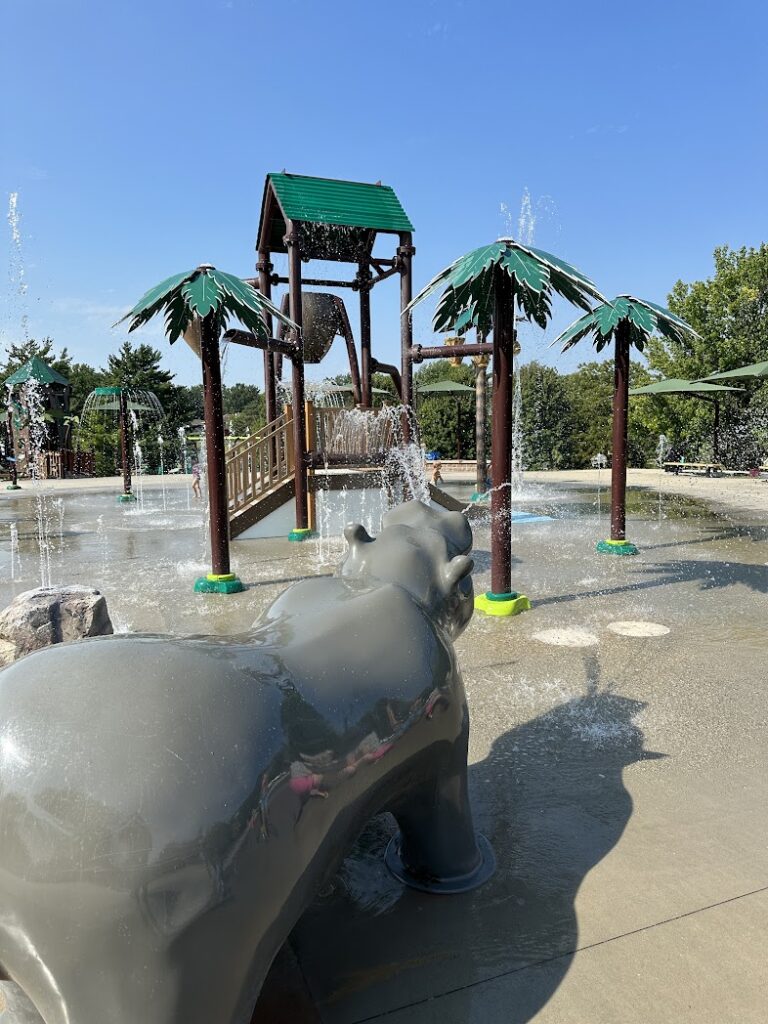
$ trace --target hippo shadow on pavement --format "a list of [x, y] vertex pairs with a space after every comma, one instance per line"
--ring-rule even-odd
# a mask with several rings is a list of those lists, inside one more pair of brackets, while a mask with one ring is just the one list
[[[621, 778], [625, 766], [664, 755], [643, 751], [644, 736], [634, 720], [646, 704], [597, 690], [594, 657], [586, 657], [591, 680], [587, 694], [561, 704], [496, 738], [486, 759], [469, 767], [476, 826], [490, 838], [499, 865], [493, 879], [470, 895], [433, 898], [404, 888], [387, 874], [382, 855], [393, 827], [386, 817], [374, 820], [365, 830], [327, 895], [317, 899], [296, 927], [289, 942], [314, 1009], [305, 1017], [292, 1016], [292, 1023], [353, 1024], [391, 1019], [394, 1024], [467, 1024], [482, 1019], [485, 1024], [526, 1024], [545, 1005], [562, 981], [580, 944], [575, 900], [584, 877], [618, 842], [632, 814], [632, 800]], [[480, 988], [492, 985], [495, 995], [485, 1001]]]

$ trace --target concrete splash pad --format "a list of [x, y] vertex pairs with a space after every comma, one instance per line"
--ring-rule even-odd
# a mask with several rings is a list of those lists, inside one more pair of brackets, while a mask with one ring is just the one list
[[[768, 586], [768, 528], [710, 516], [700, 507], [677, 507], [678, 515], [657, 521], [653, 506], [630, 521], [641, 554], [633, 560], [601, 559], [591, 548], [606, 526], [590, 513], [514, 532], [514, 580], [530, 594], [534, 610], [510, 622], [476, 617], [456, 646], [469, 694], [471, 721], [470, 775], [476, 822], [494, 847], [500, 870], [483, 889], [449, 900], [405, 890], [386, 871], [382, 858], [393, 829], [387, 817], [375, 821], [295, 930], [262, 1001], [263, 1019], [353, 1024], [378, 1020], [400, 1024], [521, 1024], [530, 1020], [547, 1024], [763, 1021], [768, 895], [765, 666], [768, 656], [765, 603]], [[65, 496], [64, 550], [57, 582], [86, 582], [103, 589], [118, 626], [176, 632], [237, 632], [291, 580], [331, 569], [313, 546], [261, 540], [232, 546], [237, 569], [249, 589], [223, 600], [190, 594], [190, 580], [206, 558], [200, 512], [186, 509], [183, 488], [173, 496], [180, 508], [169, 512], [152, 489], [153, 514], [128, 518], [99, 495]], [[0, 598], [36, 584], [36, 552], [22, 505], [0, 504]], [[598, 637], [599, 645], [579, 648], [541, 644], [534, 633], [580, 628]], [[12, 515], [19, 523], [24, 580], [10, 582], [7, 536]], [[663, 638], [614, 635], [610, 623], [657, 623], [671, 630]], [[476, 530], [476, 588], [486, 587], [490, 568], [486, 531]], [[167, 591], [148, 587], [158, 569], [169, 582]]]

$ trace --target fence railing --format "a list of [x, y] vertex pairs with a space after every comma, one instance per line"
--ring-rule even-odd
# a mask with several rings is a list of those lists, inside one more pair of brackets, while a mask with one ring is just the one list
[[237, 444], [226, 453], [227, 490], [230, 515], [234, 514], [254, 501], [291, 476], [294, 470], [293, 427], [291, 416], [286, 414], [249, 438]]
[[95, 475], [95, 460], [92, 452], [68, 449], [41, 451], [36, 458], [36, 472], [38, 479], [61, 479], [67, 477], [91, 477]]

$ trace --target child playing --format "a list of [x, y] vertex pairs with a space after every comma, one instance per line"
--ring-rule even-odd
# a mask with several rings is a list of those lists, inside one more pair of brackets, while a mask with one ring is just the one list
[[199, 462], [195, 461], [192, 466], [191, 470], [192, 474], [192, 490], [196, 498], [202, 500], [201, 485], [201, 468]]

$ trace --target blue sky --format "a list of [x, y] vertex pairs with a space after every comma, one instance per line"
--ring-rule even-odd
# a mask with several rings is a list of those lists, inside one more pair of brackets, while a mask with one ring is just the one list
[[[7, 213], [10, 193], [18, 193], [19, 250], [6, 219], [0, 225], [1, 342], [21, 338], [26, 316], [31, 336], [50, 335], [77, 358], [101, 365], [126, 335], [110, 326], [148, 287], [173, 273], [206, 261], [243, 276], [253, 273], [255, 237], [265, 174], [274, 170], [391, 183], [414, 223], [416, 287], [461, 253], [516, 229], [526, 188], [536, 217], [535, 243], [578, 265], [609, 296], [625, 290], [662, 303], [674, 281], [708, 277], [715, 245], [755, 245], [766, 239], [768, 129], [766, 55], [768, 8], [760, 2], [520, 3], [501, 0], [398, 0], [375, 4], [352, 0], [133, 0], [132, 4], [87, 0], [0, 0], [0, 84], [4, 98], [0, 156], [0, 198]], [[398, 284], [386, 281], [374, 293], [374, 353], [384, 361], [398, 358]], [[576, 314], [562, 303], [547, 333], [526, 327], [523, 358], [542, 358], [566, 369], [591, 356], [587, 346], [564, 359], [546, 345]], [[186, 346], [165, 344], [157, 321], [135, 337], [157, 344], [180, 383], [197, 382], [200, 369]], [[245, 349], [228, 354], [226, 378], [261, 382], [260, 359]], [[326, 365], [329, 374], [344, 370], [343, 345], [337, 340]], [[427, 312], [416, 317], [417, 340], [429, 336]], [[18, 292], [21, 267], [27, 293]]]

